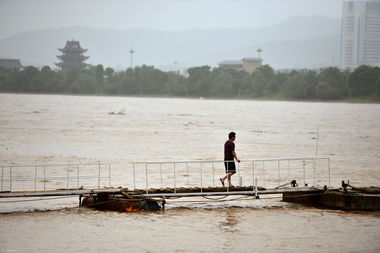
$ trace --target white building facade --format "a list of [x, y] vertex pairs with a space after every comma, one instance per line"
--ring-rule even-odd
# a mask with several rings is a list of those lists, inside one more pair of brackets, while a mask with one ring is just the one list
[[343, 2], [342, 24], [341, 39], [341, 67], [344, 69], [348, 68], [350, 69], [354, 69], [362, 65], [376, 66], [380, 66], [380, 0], [367, 0], [361, 1], [355, 0], [357, 1], [349, 1]]

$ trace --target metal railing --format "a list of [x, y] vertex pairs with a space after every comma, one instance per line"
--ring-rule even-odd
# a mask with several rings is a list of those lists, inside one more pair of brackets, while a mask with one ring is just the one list
[[[198, 187], [202, 193], [206, 187], [222, 186], [218, 178], [225, 176], [224, 160], [194, 160], [192, 161], [144, 161], [121, 164], [99, 163], [78, 163], [26, 165], [0, 165], [1, 173], [0, 186], [1, 191], [40, 190], [83, 188], [91, 189], [114, 185], [120, 186], [131, 189], [143, 189], [148, 193], [150, 188], [172, 188], [175, 194], [178, 188]], [[268, 188], [274, 188], [294, 180], [303, 185], [315, 186], [319, 184], [331, 186], [330, 167], [330, 159], [322, 157], [294, 157], [287, 158], [252, 159], [242, 160], [240, 164], [235, 161], [237, 172], [232, 178], [234, 185], [249, 186], [256, 192], [259, 185]]]
[[41, 190], [45, 191], [49, 189], [62, 189], [79, 188], [85, 185], [92, 188], [100, 188], [102, 184], [106, 183], [111, 188], [111, 177], [112, 165], [99, 163], [75, 163], [53, 164], [49, 164], [13, 165], [15, 164], [0, 165], [1, 172], [0, 185], [0, 191], [27, 190]]
[[[253, 191], [260, 183], [260, 186], [277, 187], [292, 180], [296, 180], [299, 184], [313, 186], [320, 184], [331, 186], [330, 163], [330, 158], [320, 157], [296, 157], [294, 158], [284, 158], [254, 159], [244, 160], [237, 164], [237, 176], [233, 176], [235, 184], [242, 186], [253, 186]], [[132, 162], [132, 181], [131, 188], [136, 189], [144, 189], [148, 195], [150, 188], [173, 188], [175, 194], [178, 187], [200, 187], [201, 193], [205, 187], [214, 186], [217, 181], [220, 186], [219, 178], [225, 175], [224, 160], [198, 160], [196, 161], [146, 161]], [[217, 178], [216, 174], [220, 175]]]

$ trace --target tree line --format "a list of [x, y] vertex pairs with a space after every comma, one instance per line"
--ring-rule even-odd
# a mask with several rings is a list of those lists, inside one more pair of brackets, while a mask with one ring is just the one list
[[47, 66], [40, 68], [29, 66], [21, 70], [14, 70], [0, 67], [0, 92], [15, 92], [67, 94], [131, 95], [197, 97], [244, 98], [293, 99], [305, 100], [310, 99], [333, 100], [355, 99], [380, 101], [380, 68], [363, 65], [352, 71], [331, 67], [324, 68], [317, 71], [307, 70], [284, 72], [276, 72], [268, 65], [263, 65], [252, 73], [224, 68], [212, 68], [208, 66], [190, 67], [185, 74], [174, 71], [165, 72], [150, 66], [139, 66], [122, 71], [115, 71], [111, 68], [105, 68], [101, 65], [94, 65], [82, 70], [56, 71]]

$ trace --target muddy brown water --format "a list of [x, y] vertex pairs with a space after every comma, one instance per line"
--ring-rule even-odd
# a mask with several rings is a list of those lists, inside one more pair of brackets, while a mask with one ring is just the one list
[[[316, 128], [319, 124], [318, 155], [331, 158], [331, 184], [338, 187], [341, 180], [349, 179], [351, 184], [357, 186], [380, 185], [380, 105], [376, 104], [218, 100], [79, 96], [0, 94], [0, 163], [49, 163], [98, 161], [125, 164], [131, 161], [154, 160], [208, 160], [221, 159], [223, 154], [223, 144], [229, 131], [237, 131], [236, 150], [241, 160], [250, 159], [307, 156], [314, 156]], [[1, 211], [10, 213], [0, 215], [0, 252], [238, 252], [380, 252], [380, 220], [378, 214], [358, 213], [322, 210], [283, 203], [277, 198], [256, 200], [232, 198], [228, 201], [214, 201], [193, 198], [169, 201], [168, 208], [164, 213], [122, 213], [90, 211], [76, 208], [78, 200], [74, 198], [20, 202], [0, 203]], [[114, 173], [124, 176], [115, 178], [115, 186], [124, 185], [129, 174], [123, 166], [116, 167]], [[57, 211], [24, 213], [32, 209], [47, 210], [61, 209]]]

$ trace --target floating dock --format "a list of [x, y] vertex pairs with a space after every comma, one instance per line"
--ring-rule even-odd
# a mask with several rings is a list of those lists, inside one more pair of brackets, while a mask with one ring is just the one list
[[[235, 187], [215, 187], [221, 185], [218, 177], [224, 173], [224, 160], [172, 161], [158, 161], [134, 162], [120, 166], [116, 176], [123, 179], [122, 183], [125, 188], [113, 188], [111, 180], [115, 164], [103, 164], [99, 162], [86, 164], [71, 164], [0, 165], [0, 198], [35, 198], [42, 197], [79, 196], [79, 205], [102, 210], [125, 211], [132, 211], [147, 210], [151, 211], [163, 209], [166, 201], [171, 198], [244, 195], [259, 199], [260, 195], [275, 194], [282, 195], [284, 201], [329, 208], [348, 210], [380, 210], [380, 190], [376, 193], [351, 188], [347, 190], [348, 184], [342, 183], [343, 191], [331, 187], [330, 166], [330, 159], [321, 157], [297, 157], [293, 158], [250, 159], [237, 164], [237, 173], [232, 183], [240, 185]], [[59, 185], [62, 189], [51, 190]], [[258, 183], [268, 186], [268, 188], [261, 187]], [[318, 185], [326, 185], [322, 188], [313, 186]], [[110, 186], [101, 188], [101, 184]], [[306, 186], [298, 187], [298, 184]]]

